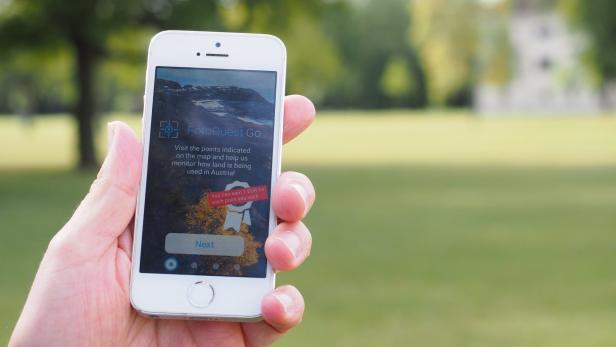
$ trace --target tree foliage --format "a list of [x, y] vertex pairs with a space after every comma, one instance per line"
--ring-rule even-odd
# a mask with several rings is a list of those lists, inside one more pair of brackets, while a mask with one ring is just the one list
[[413, 0], [411, 8], [412, 23], [411, 30], [411, 39], [419, 54], [421, 63], [425, 71], [427, 83], [427, 91], [431, 104], [443, 106], [462, 89], [473, 80], [473, 66], [477, 49], [477, 32], [478, 6], [476, 0]]
[[423, 107], [428, 104], [440, 106], [468, 106], [472, 99], [472, 90], [477, 82], [503, 85], [511, 78], [512, 55], [507, 24], [512, 4], [530, 4], [538, 8], [552, 9], [558, 5], [576, 27], [588, 33], [590, 44], [586, 60], [602, 85], [616, 78], [616, 2], [609, 0], [322, 0], [296, 1], [272, 0], [6, 0], [0, 2], [0, 111], [24, 114], [70, 110], [78, 123], [81, 166], [95, 165], [92, 130], [95, 111], [104, 112], [116, 110], [137, 112], [141, 109], [147, 43], [154, 33], [163, 29], [212, 30], [271, 33], [279, 36], [286, 42], [288, 50], [287, 92], [306, 94], [321, 106], [338, 108]]
[[[224, 30], [227, 18], [222, 15], [229, 7], [238, 6], [243, 7], [245, 15], [237, 22], [240, 28], [255, 28], [266, 25], [272, 28], [280, 28], [290, 22], [284, 14], [291, 13], [290, 8], [300, 8], [306, 12], [315, 1], [296, 2], [255, 0], [234, 1], [170, 0], [157, 1], [137, 0], [81, 0], [77, 1], [55, 0], [14, 0], [4, 6], [0, 19], [0, 51], [5, 56], [9, 56], [17, 50], [39, 51], [46, 48], [64, 47], [72, 54], [75, 97], [73, 112], [78, 124], [78, 148], [81, 167], [95, 167], [96, 163], [93, 135], [93, 120], [100, 97], [97, 89], [101, 64], [119, 56], [129, 63], [136, 53], [143, 57], [143, 53], [134, 47], [127, 38], [144, 36], [140, 33], [172, 28], [180, 28], [188, 30]], [[117, 73], [127, 66], [110, 63], [106, 68], [110, 71]], [[139, 47], [146, 47], [139, 41]], [[105, 86], [112, 89], [113, 85]]]
[[[366, 108], [386, 107], [392, 105], [408, 107], [420, 107], [425, 105], [424, 81], [423, 70], [418, 60], [416, 51], [409, 43], [407, 34], [411, 19], [408, 10], [408, 0], [368, 0], [347, 3], [324, 14], [325, 31], [337, 45], [342, 67], [335, 82], [329, 89], [324, 101], [326, 105], [336, 107], [344, 106], [349, 107]], [[382, 83], [387, 67], [394, 57], [404, 60], [408, 68], [405, 72], [409, 81], [414, 87], [405, 97], [388, 93]]]
[[590, 66], [597, 70], [597, 76], [601, 85], [616, 78], [616, 1], [610, 0], [560, 0], [559, 4], [561, 8], [573, 24], [585, 31], [589, 35], [591, 43], [588, 50], [590, 58]]
[[380, 83], [382, 89], [384, 94], [393, 99], [401, 99], [409, 96], [414, 91], [414, 87], [411, 77], [410, 69], [406, 60], [399, 56], [392, 56], [388, 61], [384, 69]]

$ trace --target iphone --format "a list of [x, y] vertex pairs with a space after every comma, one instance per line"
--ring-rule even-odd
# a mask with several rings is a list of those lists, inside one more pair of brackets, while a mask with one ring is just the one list
[[270, 203], [272, 188], [280, 171], [284, 86], [285, 82], [286, 48], [280, 40], [270, 35], [208, 32], [164, 31], [154, 36], [149, 46], [143, 118], [143, 166], [135, 219], [130, 298], [132, 306], [142, 314], [158, 317], [193, 318], [245, 321], [261, 319], [261, 299], [274, 288], [275, 275], [264, 254], [264, 242], [277, 222]]

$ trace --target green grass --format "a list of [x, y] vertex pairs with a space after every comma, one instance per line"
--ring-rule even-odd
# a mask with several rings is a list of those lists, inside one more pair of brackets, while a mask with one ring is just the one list
[[[285, 150], [286, 168], [308, 173], [318, 189], [318, 200], [307, 222], [314, 234], [314, 248], [310, 260], [296, 272], [279, 276], [279, 283], [295, 283], [306, 296], [307, 309], [303, 324], [282, 341], [282, 346], [559, 346], [616, 346], [616, 178], [616, 120], [612, 118], [518, 119], [484, 120], [454, 116], [403, 117], [397, 113], [379, 117], [367, 113], [355, 118], [342, 114], [321, 118], [305, 136]], [[0, 182], [0, 285], [0, 342], [7, 340], [47, 241], [69, 216], [88, 187], [94, 172], [77, 173], [66, 170], [71, 162], [66, 118], [37, 121], [26, 139], [13, 135], [20, 147], [1, 143]], [[0, 129], [9, 129], [13, 120], [0, 119]], [[50, 134], [49, 121], [62, 136]], [[47, 159], [46, 165], [34, 162], [34, 157]], [[64, 142], [52, 147], [49, 138]], [[30, 160], [21, 159], [23, 151], [30, 153]], [[39, 149], [30, 148], [29, 137], [36, 143]], [[39, 154], [52, 148], [62, 152]]]
[[[298, 140], [285, 147], [284, 162], [288, 165], [344, 166], [353, 165], [424, 165], [525, 166], [597, 166], [616, 165], [616, 116], [555, 118], [546, 116], [539, 119], [512, 117], [497, 119], [484, 119], [461, 113], [434, 114], [430, 113], [410, 113], [406, 111], [385, 112], [341, 112], [320, 114], [313, 126]], [[29, 169], [70, 168], [75, 161], [75, 126], [69, 117], [61, 116], [36, 118], [29, 127], [14, 118], [0, 117], [0, 128], [3, 132], [0, 143], [0, 169]], [[102, 157], [106, 139], [104, 131], [106, 120], [121, 119], [127, 122], [140, 134], [140, 117], [117, 114], [106, 117], [98, 122], [100, 130], [96, 137]]]

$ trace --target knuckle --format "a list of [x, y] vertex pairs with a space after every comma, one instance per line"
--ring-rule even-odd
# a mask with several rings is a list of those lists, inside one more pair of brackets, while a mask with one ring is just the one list
[[65, 256], [68, 254], [73, 254], [78, 252], [75, 248], [75, 243], [68, 240], [65, 230], [61, 230], [54, 235], [48, 244], [47, 253], [54, 255], [56, 254], [61, 256]]
[[112, 179], [111, 177], [104, 176], [100, 176], [95, 179], [92, 184], [90, 188], [90, 193], [97, 194], [103, 194], [107, 193], [111, 191], [116, 191], [124, 195], [131, 197], [136, 195], [136, 187], [132, 185], [122, 183], [116, 179]]

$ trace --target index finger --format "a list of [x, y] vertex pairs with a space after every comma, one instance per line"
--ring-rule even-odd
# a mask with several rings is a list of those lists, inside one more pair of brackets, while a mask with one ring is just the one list
[[306, 97], [299, 95], [290, 95], [285, 97], [284, 104], [283, 140], [285, 144], [296, 137], [306, 129], [314, 120], [316, 111], [312, 102]]

